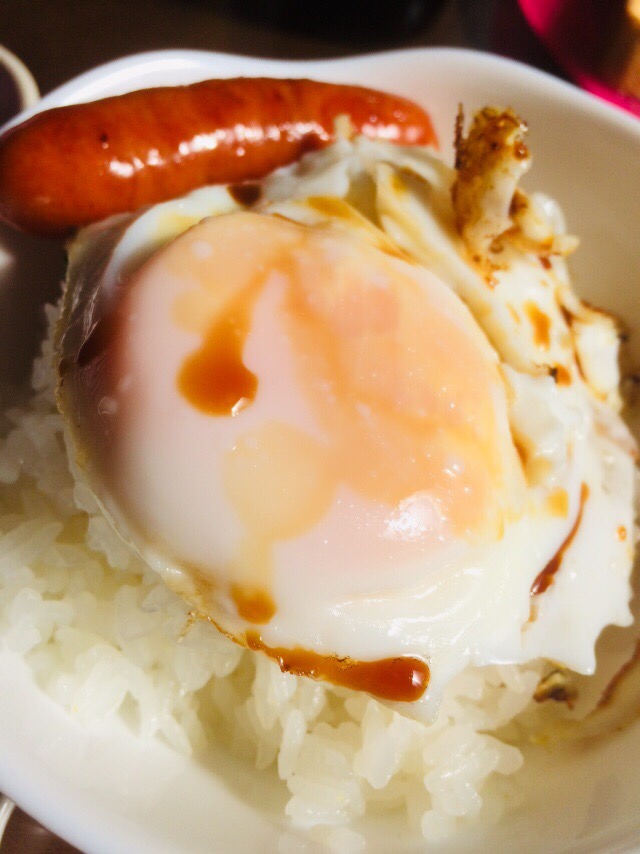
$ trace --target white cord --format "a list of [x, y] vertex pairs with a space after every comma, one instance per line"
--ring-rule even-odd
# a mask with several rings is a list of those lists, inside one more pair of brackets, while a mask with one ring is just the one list
[[11, 800], [0, 793], [0, 844], [8, 823], [14, 809], [15, 805]]

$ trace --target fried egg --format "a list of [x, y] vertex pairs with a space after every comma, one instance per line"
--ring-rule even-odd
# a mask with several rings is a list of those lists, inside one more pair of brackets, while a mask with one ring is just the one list
[[[528, 196], [507, 180], [505, 212], [496, 216], [482, 187], [471, 189], [432, 152], [349, 138], [251, 187], [210, 187], [142, 212], [85, 229], [73, 244], [57, 345], [60, 408], [66, 418], [72, 457], [116, 530], [193, 608], [193, 619], [205, 619], [241, 645], [269, 656], [288, 671], [364, 691], [417, 720], [432, 721], [447, 683], [467, 666], [548, 658], [585, 673], [594, 670], [594, 643], [605, 624], [629, 624], [629, 579], [632, 561], [634, 445], [619, 415], [617, 337], [612, 319], [581, 304], [571, 288], [562, 254], [571, 246], [552, 201]], [[460, 223], [456, 197], [479, 212], [468, 234]], [[507, 149], [519, 126], [502, 128]], [[474, 158], [472, 131], [467, 141], [467, 163]]]

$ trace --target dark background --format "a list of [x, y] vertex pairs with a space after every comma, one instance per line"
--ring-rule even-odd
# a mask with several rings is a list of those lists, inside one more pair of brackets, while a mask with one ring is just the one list
[[112, 59], [141, 51], [175, 47], [201, 49], [275, 58], [314, 58], [339, 56], [376, 50], [429, 44], [462, 45], [467, 42], [462, 23], [461, 3], [455, 0], [317, 0], [317, 7], [311, 0], [0, 0], [0, 42], [19, 57], [31, 70], [43, 93], [94, 66]]
[[0, 0], [0, 41], [30, 68], [43, 94], [84, 71], [109, 60], [142, 51], [169, 48], [191, 48], [282, 59], [321, 58], [416, 46], [471, 46], [505, 54], [551, 70], [556, 70], [525, 24], [516, 0], [314, 0], [231, 0]]

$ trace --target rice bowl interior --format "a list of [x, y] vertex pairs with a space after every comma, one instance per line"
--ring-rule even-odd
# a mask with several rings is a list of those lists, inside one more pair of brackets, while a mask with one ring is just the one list
[[[515, 69], [509, 86], [500, 86], [501, 98], [518, 105], [534, 129], [536, 160], [536, 185], [559, 198], [573, 229], [582, 236], [581, 267], [577, 265], [579, 289], [584, 296], [622, 315], [632, 327], [634, 290], [631, 272], [637, 263], [637, 252], [631, 231], [633, 201], [623, 191], [636, 165], [638, 134], [636, 127], [589, 103], [562, 86], [524, 69]], [[594, 748], [563, 748], [548, 754], [538, 751], [527, 771], [533, 788], [528, 803], [496, 829], [483, 829], [483, 846], [491, 839], [506, 848], [516, 839], [519, 850], [565, 849], [569, 836], [577, 841], [573, 850], [596, 850], [601, 837], [603, 846], [633, 839], [633, 806], [636, 802], [628, 743], [633, 743], [633, 729]], [[149, 815], [137, 830], [118, 824], [115, 830], [124, 846], [161, 850], [157, 843], [161, 824], [149, 829], [163, 811], [162, 804], [173, 803], [172, 816], [183, 811], [182, 822], [163, 843], [167, 850], [197, 848], [201, 839], [221, 839], [217, 850], [237, 850], [212, 819], [210, 831], [205, 795], [211, 782], [200, 788], [200, 771], [165, 755], [161, 747], [140, 748], [145, 756], [154, 754], [148, 769], [157, 761], [181, 773], [179, 781], [167, 779], [155, 794], [153, 807], [141, 792], [149, 782], [111, 787], [122, 771], [115, 753], [109, 759], [112, 774], [104, 776], [108, 793], [90, 798], [82, 794], [77, 802], [87, 799], [92, 828], [98, 829], [93, 841], [80, 829], [73, 807], [63, 807], [57, 816], [34, 800], [28, 765], [15, 747], [7, 749], [8, 763], [0, 768], [0, 786], [34, 811], [50, 825], [89, 850], [111, 850], [107, 837], [99, 832], [111, 810], [124, 815]], [[390, 79], [391, 59], [386, 57], [317, 66], [317, 76], [358, 79], [418, 97], [432, 109], [441, 138], [447, 139], [455, 106], [460, 99], [473, 108], [496, 98], [495, 82], [503, 68], [502, 62], [463, 53], [438, 51], [411, 53], [395, 81]], [[39, 728], [33, 716], [38, 714], [39, 694], [26, 688], [24, 698], [30, 714], [20, 722], [21, 694], [9, 702], [6, 691], [0, 709], [5, 733], [20, 725], [30, 743]], [[79, 764], [84, 765], [87, 781], [96, 779], [95, 770], [80, 761], [83, 752], [105, 750], [105, 755], [94, 760], [98, 768], [108, 754], [108, 739], [102, 746], [99, 733], [90, 747], [80, 729], [70, 728], [79, 741], [67, 755], [77, 759], [67, 764], [71, 790], [80, 785]], [[246, 803], [223, 789], [216, 797], [231, 800], [229, 824], [249, 834], [261, 833], [259, 816], [245, 817]], [[184, 62], [195, 64], [182, 73], [235, 74], [239, 60], [183, 55]], [[579, 175], [570, 173], [571, 159], [563, 146], [566, 141], [580, 137], [581, 120], [584, 124], [586, 145], [580, 145], [584, 159], [579, 171], [591, 175], [588, 189], [580, 184]], [[596, 207], [592, 197], [597, 166], [613, 147], [623, 168], [599, 188]], [[586, 790], [569, 787], [577, 802], [572, 810], [565, 792], [561, 812], [554, 812], [554, 791], [564, 792], [565, 780], [584, 779]], [[432, 99], [415, 90], [415, 79], [428, 79], [429, 73], [449, 79]], [[254, 63], [255, 73], [301, 73], [301, 66]], [[357, 838], [337, 829], [332, 842], [347, 849], [360, 844]], [[616, 792], [600, 771], [597, 777], [590, 768], [602, 768], [603, 752], [607, 754], [606, 768], [615, 769]], [[279, 843], [281, 851], [296, 850], [296, 832], [286, 829]], [[54, 758], [56, 748], [44, 735], [36, 755]], [[471, 66], [474, 86], [461, 80]], [[572, 109], [572, 123], [561, 117], [566, 109]], [[478, 835], [466, 841], [461, 837], [460, 844], [478, 844]], [[264, 840], [264, 850], [273, 850], [273, 841]], [[303, 73], [312, 76], [314, 68], [305, 64]], [[619, 283], [613, 292], [606, 286], [611, 280]], [[20, 667], [9, 655], [7, 667]], [[249, 773], [252, 788], [269, 782], [258, 783]], [[375, 838], [381, 831], [364, 827]], [[565, 764], [559, 754], [568, 754], [571, 761]], [[171, 68], [166, 82], [176, 82]], [[62, 731], [70, 725], [59, 716]], [[407, 836], [406, 847], [418, 844]], [[143, 72], [150, 57], [140, 61]], [[279, 834], [268, 821], [269, 833]], [[244, 73], [248, 73], [246, 60], [241, 62]], [[613, 646], [624, 642], [614, 636]], [[129, 736], [119, 734], [124, 745]], [[607, 257], [606, 271], [601, 258]], [[104, 812], [99, 803], [108, 804]]]

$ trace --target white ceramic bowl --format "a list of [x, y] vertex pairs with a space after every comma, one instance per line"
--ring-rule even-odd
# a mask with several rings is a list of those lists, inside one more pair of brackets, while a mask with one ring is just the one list
[[[640, 122], [548, 76], [494, 56], [451, 49], [429, 49], [319, 62], [278, 62], [191, 51], [165, 51], [130, 57], [93, 70], [46, 96], [35, 110], [149, 86], [190, 82], [207, 77], [244, 75], [299, 76], [364, 84], [410, 96], [429, 109], [447, 155], [458, 102], [469, 112], [486, 104], [511, 105], [529, 121], [534, 163], [529, 185], [549, 193], [562, 203], [571, 231], [580, 235], [583, 244], [574, 262], [575, 281], [582, 296], [619, 314], [633, 331], [640, 313], [640, 241], [638, 233], [638, 201], [640, 186]], [[281, 816], [284, 798], [271, 775], [255, 772], [220, 752], [196, 761], [184, 759], [158, 743], [142, 744], [119, 722], [84, 730], [38, 690], [20, 658], [0, 650], [0, 788], [57, 833], [90, 854], [186, 852], [308, 852], [317, 850], [303, 832], [290, 829]], [[446, 851], [590, 852], [640, 850], [640, 727], [636, 726], [582, 747], [537, 754], [521, 777], [526, 792], [524, 803], [494, 828], [478, 829], [447, 846]], [[55, 293], [64, 264], [60, 247], [0, 229], [0, 358], [4, 380], [14, 385], [24, 376], [37, 334], [38, 305]], [[368, 851], [397, 852], [424, 850], [422, 844], [399, 825], [366, 822], [358, 828], [368, 835]], [[631, 356], [640, 364], [640, 341], [632, 339]]]

